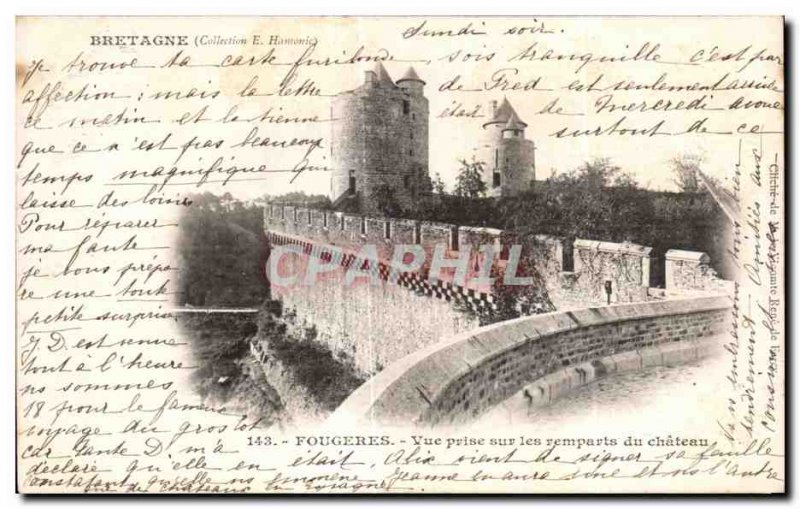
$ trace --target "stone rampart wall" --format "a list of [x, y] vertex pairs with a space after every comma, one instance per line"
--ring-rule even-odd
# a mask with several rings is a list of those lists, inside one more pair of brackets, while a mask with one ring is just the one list
[[567, 367], [580, 365], [598, 359], [639, 350], [655, 348], [669, 349], [671, 345], [716, 337], [725, 331], [730, 304], [728, 296], [705, 297], [618, 305], [526, 317], [499, 323], [461, 334], [414, 353], [395, 363], [354, 392], [332, 416], [335, 421], [357, 422], [366, 420], [399, 424], [453, 424], [471, 420], [538, 379]]

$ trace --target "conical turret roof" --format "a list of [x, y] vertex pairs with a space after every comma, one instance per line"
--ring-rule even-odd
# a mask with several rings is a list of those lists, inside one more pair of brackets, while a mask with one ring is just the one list
[[425, 82], [419, 77], [414, 68], [410, 66], [406, 71], [402, 77], [397, 81], [398, 83], [402, 81], [416, 81], [420, 82], [424, 84]]
[[382, 84], [385, 84], [394, 86], [394, 83], [386, 70], [380, 61], [376, 63], [376, 64], [373, 70], [377, 78], [377, 81]]
[[495, 111], [492, 119], [484, 124], [484, 127], [491, 124], [501, 124], [506, 125], [511, 117], [514, 116], [518, 124], [522, 124], [523, 126], [527, 126], [527, 124], [521, 121], [508, 100], [505, 96], [501, 104]]
[[521, 121], [518, 116], [516, 112], [512, 108], [510, 117], [509, 117], [508, 121], [505, 125], [504, 130], [523, 130], [528, 125]]

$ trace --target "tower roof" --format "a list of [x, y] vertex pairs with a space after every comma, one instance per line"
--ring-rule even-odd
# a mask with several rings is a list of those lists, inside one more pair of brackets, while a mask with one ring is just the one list
[[492, 119], [484, 124], [484, 127], [491, 124], [507, 124], [512, 115], [516, 118], [516, 122], [524, 126], [528, 125], [521, 121], [513, 108], [505, 96], [500, 106], [494, 111], [494, 115]]
[[419, 77], [414, 68], [410, 66], [406, 71], [403, 76], [396, 81], [399, 83], [403, 81], [416, 81], [420, 82], [424, 84], [425, 82]]
[[376, 63], [373, 71], [375, 74], [379, 83], [394, 86], [394, 83], [386, 70], [380, 61]]
[[508, 120], [503, 130], [523, 130], [528, 125], [521, 121], [518, 116], [516, 112], [512, 109]]

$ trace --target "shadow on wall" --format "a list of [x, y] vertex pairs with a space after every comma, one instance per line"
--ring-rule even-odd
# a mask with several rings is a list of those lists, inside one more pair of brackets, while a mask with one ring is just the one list
[[333, 423], [350, 425], [367, 421], [399, 426], [453, 424], [468, 422], [536, 380], [569, 366], [576, 366], [618, 354], [714, 337], [723, 332], [731, 303], [727, 295], [609, 306], [527, 317], [496, 324], [456, 336], [403, 358], [369, 381], [346, 400], [330, 419]]

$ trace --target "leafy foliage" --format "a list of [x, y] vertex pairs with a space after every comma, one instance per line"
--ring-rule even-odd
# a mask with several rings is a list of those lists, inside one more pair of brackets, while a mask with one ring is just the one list
[[300, 191], [299, 192], [295, 191], [272, 197], [269, 197], [269, 201], [277, 203], [284, 203], [301, 206], [323, 209], [330, 209], [332, 205], [329, 197], [322, 195], [310, 195]]
[[[515, 196], [492, 199], [446, 195], [438, 199], [435, 206], [420, 213], [415, 218], [464, 225], [492, 227], [518, 233], [522, 239], [533, 238], [537, 233], [560, 238], [564, 246], [565, 264], [568, 271], [572, 264], [572, 244], [576, 238], [636, 243], [654, 248], [653, 255], [661, 258], [668, 249], [687, 249], [707, 252], [720, 276], [729, 277], [733, 270], [728, 261], [726, 237], [729, 233], [724, 215], [708, 193], [650, 191], [639, 187], [630, 175], [607, 159], [596, 159], [564, 174], [552, 175], [546, 180], [538, 182], [535, 189]], [[662, 264], [654, 264], [655, 284], [660, 281]]]
[[248, 338], [256, 333], [257, 329], [252, 317], [242, 314], [215, 314], [193, 313], [180, 315], [180, 325], [192, 339], [192, 350], [197, 368], [193, 373], [193, 378], [200, 396], [224, 403], [231, 397], [233, 388], [241, 377], [241, 369], [237, 362], [248, 353]]
[[[571, 264], [571, 246], [576, 238], [583, 238], [616, 242], [632, 242], [654, 248], [654, 256], [661, 257], [669, 249], [687, 249], [707, 252], [718, 265], [726, 258], [725, 245], [720, 236], [725, 229], [725, 222], [720, 210], [707, 193], [675, 193], [650, 191], [639, 188], [630, 176], [606, 160], [597, 160], [569, 173], [552, 177], [538, 186], [536, 192], [500, 200], [496, 216], [499, 228], [513, 229], [523, 234], [542, 233], [560, 238], [564, 245], [567, 265]], [[659, 270], [662, 264], [655, 264], [654, 269]], [[662, 276], [656, 273], [656, 283]]]
[[467, 198], [478, 198], [485, 197], [487, 192], [487, 186], [482, 177], [484, 170], [485, 163], [474, 159], [470, 162], [464, 159], [460, 161], [461, 167], [457, 176], [454, 191], [455, 196]]
[[432, 181], [432, 189], [435, 194], [440, 195], [445, 195], [445, 185], [439, 173], [436, 173]]
[[[494, 302], [494, 308], [483, 308], [477, 313], [467, 306], [460, 307], [463, 311], [477, 316], [480, 324], [485, 325], [529, 315], [555, 311], [555, 307], [549, 296], [545, 282], [545, 267], [540, 266], [538, 260], [544, 259], [540, 250], [546, 249], [543, 243], [534, 236], [521, 236], [513, 233], [505, 232], [500, 237], [500, 244], [504, 246], [521, 245], [520, 257], [515, 272], [511, 276], [531, 279], [533, 284], [517, 285], [506, 284], [504, 279], [506, 267], [502, 267], [497, 264], [493, 265], [490, 275], [494, 280], [492, 291]], [[494, 239], [487, 238], [481, 243], [488, 243]]]
[[700, 191], [700, 180], [698, 174], [702, 161], [702, 157], [687, 154], [673, 158], [670, 162], [674, 176], [673, 181], [681, 192], [686, 192], [695, 193]]

